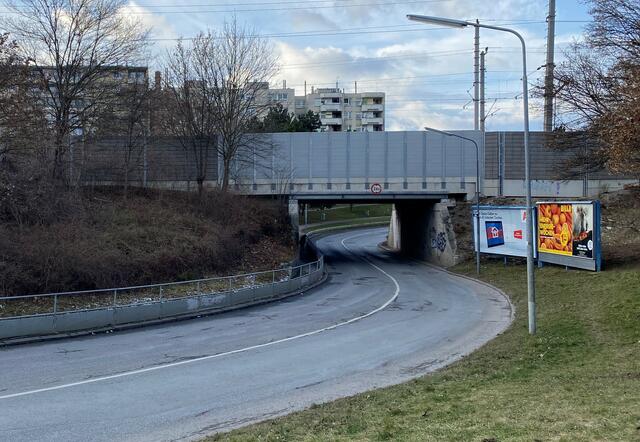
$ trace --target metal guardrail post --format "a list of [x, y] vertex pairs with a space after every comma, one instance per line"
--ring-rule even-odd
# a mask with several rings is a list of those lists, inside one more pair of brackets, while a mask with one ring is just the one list
[[117, 289], [114, 289], [113, 294], [113, 307], [115, 310], [115, 308], [117, 304]]
[[272, 280], [271, 284], [272, 292], [272, 296], [275, 296], [275, 291], [276, 293], [275, 286], [276, 288], [275, 281], [276, 277], [275, 276], [275, 270], [276, 269], [272, 270]]
[[198, 296], [202, 295], [201, 294], [201, 284], [199, 280], [197, 283], [197, 288]]
[[57, 314], [58, 300], [58, 296], [56, 295], [54, 295], [54, 301], [53, 310], [53, 314], [55, 315]]
[[165, 287], [161, 285], [159, 288], [159, 299], [161, 303], [163, 300], [163, 287]]

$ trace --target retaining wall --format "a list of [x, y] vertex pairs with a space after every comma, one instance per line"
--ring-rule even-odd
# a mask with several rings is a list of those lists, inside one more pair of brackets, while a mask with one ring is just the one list
[[100, 329], [139, 325], [149, 322], [192, 317], [230, 310], [283, 298], [294, 294], [321, 281], [324, 275], [324, 261], [320, 259], [317, 266], [313, 263], [308, 274], [301, 270], [290, 279], [269, 284], [220, 293], [203, 294], [196, 296], [109, 307], [105, 308], [0, 319], [0, 342], [22, 338], [80, 332]]

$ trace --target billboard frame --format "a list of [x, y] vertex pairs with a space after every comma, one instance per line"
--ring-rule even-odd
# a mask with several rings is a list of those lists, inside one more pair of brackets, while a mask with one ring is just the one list
[[[481, 254], [488, 256], [493, 256], [522, 258], [526, 258], [526, 254], [521, 256], [517, 255], [498, 253], [493, 253], [484, 251], [480, 248], [480, 240], [476, 236], [476, 231], [475, 222], [480, 223], [480, 212], [476, 218], [475, 212], [479, 209], [481, 213], [484, 210], [527, 210], [527, 207], [522, 205], [486, 205], [476, 206], [474, 205], [471, 209], [471, 223], [473, 239], [473, 249], [475, 253], [478, 249]], [[537, 207], [532, 207], [529, 216], [533, 216], [532, 221], [537, 226]], [[534, 243], [534, 259], [537, 258], [538, 251], [537, 248], [537, 240]], [[533, 235], [537, 237], [536, 228]]]
[[552, 253], [548, 253], [538, 250], [538, 266], [542, 267], [544, 263], [554, 264], [599, 272], [601, 269], [602, 258], [601, 243], [601, 203], [597, 200], [566, 200], [562, 201], [538, 201], [535, 205], [536, 220], [535, 237], [535, 242], [536, 250], [539, 246], [539, 225], [537, 221], [537, 217], [539, 210], [539, 205], [543, 204], [574, 205], [591, 205], [593, 209], [593, 257], [570, 256]]

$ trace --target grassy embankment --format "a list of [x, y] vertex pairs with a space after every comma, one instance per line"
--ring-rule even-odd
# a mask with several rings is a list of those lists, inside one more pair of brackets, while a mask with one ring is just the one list
[[[523, 265], [504, 267], [496, 262], [483, 265], [482, 279], [501, 288], [510, 295], [516, 309], [516, 321], [506, 332], [471, 355], [441, 371], [404, 384], [357, 395], [225, 434], [212, 437], [207, 440], [255, 441], [331, 441], [342, 440], [461, 441], [640, 440], [640, 262], [635, 260], [598, 274], [549, 266], [537, 271], [539, 334], [528, 336], [525, 270]], [[472, 264], [462, 264], [453, 270], [465, 274], [474, 275]]]
[[83, 190], [75, 194], [66, 195], [63, 201], [44, 213], [40, 203], [21, 208], [23, 216], [12, 216], [10, 211], [0, 211], [0, 295], [20, 295], [58, 291], [83, 290], [175, 281], [275, 268], [295, 255], [286, 210], [275, 201], [263, 201], [232, 194], [206, 192], [201, 198], [194, 194], [168, 191], [131, 191], [126, 199], [114, 189], [104, 189], [97, 191]]

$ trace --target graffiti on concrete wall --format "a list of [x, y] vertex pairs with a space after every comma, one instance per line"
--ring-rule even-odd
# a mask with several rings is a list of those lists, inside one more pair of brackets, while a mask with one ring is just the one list
[[434, 228], [432, 231], [431, 247], [440, 251], [440, 252], [444, 252], [445, 249], [447, 244], [447, 237], [445, 233], [446, 232], [440, 232], [436, 233]]

